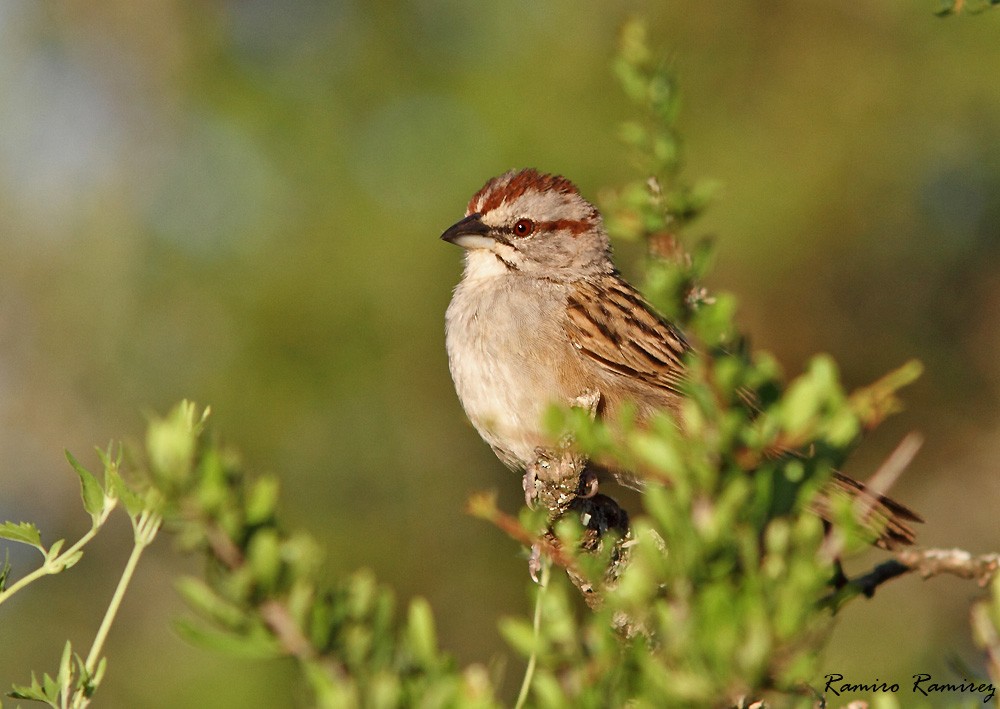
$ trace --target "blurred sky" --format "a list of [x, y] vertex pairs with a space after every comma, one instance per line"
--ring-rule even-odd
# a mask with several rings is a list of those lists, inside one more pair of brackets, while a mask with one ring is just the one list
[[[614, 3], [300, 0], [44, 2], [5, 0], [0, 4], [0, 482], [0, 519], [35, 520], [48, 540], [83, 533], [87, 524], [63, 448], [94, 465], [93, 444], [142, 436], [145, 412], [164, 410], [185, 396], [213, 407], [215, 425], [255, 469], [280, 473], [285, 518], [312, 531], [328, 548], [330, 577], [367, 565], [404, 598], [423, 593], [436, 609], [443, 643], [464, 662], [510, 656], [496, 632], [496, 618], [526, 610], [527, 570], [514, 544], [462, 512], [469, 491], [496, 487], [507, 509], [517, 508], [520, 487], [466, 423], [448, 380], [442, 314], [460, 271], [459, 251], [437, 239], [487, 178], [512, 167], [532, 166], [570, 176], [588, 197], [635, 175], [614, 135], [631, 111], [609, 72], [617, 28], [630, 15], [642, 15], [681, 80], [688, 177], [712, 177], [724, 185], [716, 203], [689, 234], [718, 238], [718, 265], [709, 285], [738, 294], [743, 327], [794, 375], [814, 352], [832, 352], [849, 387], [868, 382], [912, 356], [925, 361], [927, 375], [905, 395], [910, 407], [865, 444], [848, 471], [866, 478], [908, 429], [923, 431], [927, 444], [896, 495], [925, 515], [922, 543], [998, 551], [1000, 380], [1000, 14], [934, 18], [935, 0]], [[231, 660], [185, 646], [168, 627], [181, 608], [169, 580], [195, 562], [179, 560], [165, 540], [141, 569], [108, 645], [109, 673], [98, 697], [102, 706], [290, 706], [306, 700], [288, 665]], [[978, 667], [967, 629], [968, 581], [901, 579], [845, 613], [826, 655], [827, 670], [865, 679], [943, 671], [952, 655]], [[65, 637], [87, 648], [127, 555], [130, 532], [120, 519], [70, 574], [44, 581], [0, 609], [0, 686], [25, 682], [31, 669], [54, 671]], [[16, 575], [38, 560], [12, 549]], [[627, 248], [620, 266], [635, 273]]]

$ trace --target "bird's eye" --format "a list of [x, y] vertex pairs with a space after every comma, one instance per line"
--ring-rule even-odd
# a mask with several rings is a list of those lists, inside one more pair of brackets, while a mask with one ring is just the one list
[[535, 226], [534, 222], [529, 219], [520, 219], [515, 224], [513, 228], [513, 232], [516, 236], [525, 237], [533, 233]]

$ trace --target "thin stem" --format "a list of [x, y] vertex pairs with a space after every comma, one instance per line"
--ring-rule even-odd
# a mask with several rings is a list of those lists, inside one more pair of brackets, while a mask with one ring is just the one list
[[154, 539], [161, 523], [162, 519], [159, 514], [145, 510], [140, 513], [139, 519], [135, 526], [135, 545], [129, 558], [98, 631], [85, 663], [87, 674], [93, 676], [105, 641], [121, 604], [125, 592], [130, 582], [143, 551]]
[[520, 690], [514, 709], [521, 709], [527, 700], [536, 666], [541, 625], [543, 598], [549, 582], [552, 562], [548, 557], [543, 555], [539, 585], [534, 612], [533, 623], [534, 646], [527, 665]]
[[95, 537], [116, 505], [116, 498], [106, 498], [104, 508], [99, 518], [93, 522], [92, 528], [70, 547], [53, 559], [46, 559], [42, 566], [30, 573], [0, 592], [0, 605], [20, 590], [43, 576], [59, 573], [65, 568], [66, 560], [77, 553]]
[[77, 542], [64, 552], [57, 557], [58, 561], [66, 557], [77, 552], [95, 536], [106, 521], [114, 509], [117, 505], [117, 498], [113, 497], [105, 497], [104, 506], [100, 516], [93, 525], [91, 530], [80, 538]]

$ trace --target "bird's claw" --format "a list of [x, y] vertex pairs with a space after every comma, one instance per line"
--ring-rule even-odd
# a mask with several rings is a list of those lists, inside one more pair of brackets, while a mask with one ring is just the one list
[[524, 493], [525, 504], [529, 507], [533, 509], [538, 497], [538, 481], [535, 466], [530, 464], [525, 470], [522, 480], [522, 485]]
[[532, 545], [529, 556], [528, 565], [529, 574], [531, 578], [536, 584], [540, 584], [540, 573], [542, 565], [541, 554], [541, 547], [538, 543]]
[[581, 473], [578, 497], [585, 499], [593, 498], [598, 493], [599, 485], [599, 481], [596, 472], [588, 468]]

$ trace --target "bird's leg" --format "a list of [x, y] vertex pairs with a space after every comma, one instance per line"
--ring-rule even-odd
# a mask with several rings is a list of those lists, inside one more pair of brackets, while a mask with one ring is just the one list
[[[601, 399], [601, 392], [594, 390], [586, 390], [570, 402], [571, 406], [586, 411], [591, 420], [595, 419]], [[593, 498], [598, 492], [599, 482], [596, 472], [589, 467], [585, 467], [580, 474], [577, 496], [581, 498]], [[560, 448], [568, 454], [573, 442], [572, 437], [567, 434], [560, 442]]]
[[573, 454], [570, 450], [560, 448], [555, 451], [536, 447], [534, 461], [526, 468], [523, 483], [526, 501], [530, 505], [539, 504], [553, 516], [561, 515], [577, 495], [580, 487], [581, 474], [586, 464], [586, 460]]
[[[558, 545], [559, 541], [554, 534], [552, 525], [567, 512], [578, 514], [586, 530], [581, 550], [594, 553], [598, 551], [605, 533], [613, 530], [616, 534], [615, 553], [604, 583], [613, 583], [626, 563], [626, 543], [630, 536], [628, 529], [628, 515], [613, 499], [598, 493], [598, 474], [589, 467], [587, 458], [573, 450], [574, 438], [567, 433], [553, 448], [535, 448], [535, 460], [525, 468], [523, 483], [526, 503], [530, 506], [541, 505], [548, 513], [550, 527], [546, 534], [551, 543]], [[601, 398], [600, 392], [588, 390], [570, 402], [572, 406], [584, 409], [592, 419], [596, 417]], [[589, 603], [596, 607], [601, 603], [601, 593], [585, 578], [570, 571], [570, 576]], [[537, 543], [532, 547], [529, 561], [529, 572], [536, 581], [541, 564], [541, 547]]]
[[[522, 483], [527, 505], [531, 507], [540, 504], [549, 511], [553, 518], [565, 512], [576, 497], [590, 498], [597, 494], [597, 478], [595, 472], [587, 470], [587, 459], [573, 451], [573, 437], [567, 433], [553, 448], [535, 448], [535, 458], [525, 469]], [[600, 392], [587, 390], [569, 402], [571, 406], [585, 410], [591, 418], [595, 418], [601, 398]]]

